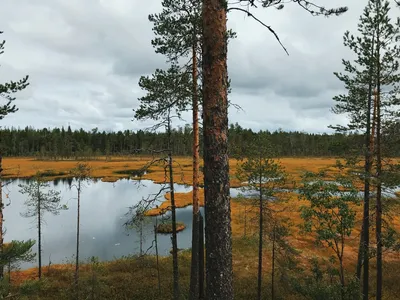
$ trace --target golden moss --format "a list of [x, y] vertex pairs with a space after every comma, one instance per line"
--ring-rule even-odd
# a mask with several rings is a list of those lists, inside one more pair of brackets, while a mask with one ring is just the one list
[[[162, 224], [158, 224], [157, 228], [157, 232], [160, 233], [165, 234], [169, 234], [173, 232], [172, 225], [172, 223], [160, 223]], [[176, 225], [176, 231], [178, 232], [183, 231], [186, 227], [186, 225], [182, 222], [177, 222]]]
[[[166, 200], [161, 203], [161, 205], [146, 212], [146, 215], [151, 216], [155, 216], [164, 214], [167, 211], [171, 209], [171, 206], [170, 193], [166, 193], [165, 198]], [[186, 193], [175, 193], [175, 204], [176, 208], [181, 208], [186, 207], [190, 205], [192, 205], [193, 199], [193, 192], [190, 192]], [[199, 202], [200, 206], [204, 206], [204, 191], [203, 189], [199, 189]]]

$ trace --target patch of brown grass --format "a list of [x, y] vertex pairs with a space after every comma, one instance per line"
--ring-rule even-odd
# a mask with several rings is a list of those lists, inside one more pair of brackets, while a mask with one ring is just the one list
[[[162, 223], [157, 225], [157, 233], [167, 234], [171, 234], [173, 231], [172, 227], [172, 223]], [[176, 222], [176, 231], [178, 232], [183, 231], [186, 227], [186, 225], [182, 222]]]

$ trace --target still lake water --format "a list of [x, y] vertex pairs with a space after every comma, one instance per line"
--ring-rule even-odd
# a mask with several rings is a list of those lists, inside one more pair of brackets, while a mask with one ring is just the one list
[[[125, 255], [139, 254], [139, 233], [135, 230], [126, 230], [124, 224], [129, 218], [126, 214], [130, 207], [138, 203], [141, 199], [157, 193], [162, 186], [146, 179], [140, 182], [134, 180], [122, 179], [114, 183], [103, 182], [99, 180], [86, 183], [81, 195], [80, 257], [81, 261], [96, 255], [102, 261], [115, 259]], [[44, 212], [45, 223], [42, 227], [42, 265], [48, 265], [49, 261], [53, 264], [64, 263], [72, 260], [76, 250], [76, 224], [77, 196], [76, 189], [71, 187], [72, 179], [50, 182], [50, 188], [61, 191], [62, 203], [67, 205], [69, 209], [56, 216]], [[24, 218], [19, 214], [25, 211], [24, 202], [27, 196], [20, 194], [18, 184], [26, 183], [26, 180], [14, 180], [3, 189], [3, 193], [9, 196], [3, 198], [5, 203], [4, 216], [5, 235], [4, 241], [33, 239], [37, 240], [37, 226], [34, 218]], [[191, 247], [192, 214], [192, 207], [177, 209], [177, 221], [185, 223], [186, 229], [178, 233], [178, 248], [186, 249]], [[144, 241], [143, 250], [146, 251], [153, 243], [155, 217], [149, 217], [149, 222], [144, 225]], [[158, 234], [159, 255], [168, 255], [171, 248], [171, 235]], [[193, 187], [175, 184], [175, 192], [190, 192]], [[237, 197], [241, 189], [230, 188], [231, 197]], [[20, 264], [22, 269], [36, 266], [37, 262]], [[249, 191], [244, 195], [249, 197], [256, 196], [254, 192]], [[155, 248], [148, 250], [148, 254], [155, 254]], [[165, 193], [161, 193], [159, 200], [163, 201]], [[37, 243], [32, 249], [37, 253]], [[204, 211], [202, 207], [201, 211], [204, 216]], [[162, 217], [158, 217], [160, 223]]]
[[[85, 184], [81, 196], [80, 254], [80, 259], [85, 260], [95, 255], [101, 260], [111, 260], [126, 255], [139, 254], [139, 233], [134, 230], [126, 230], [124, 223], [130, 218], [125, 215], [130, 207], [152, 194], [156, 194], [162, 186], [145, 179], [139, 183], [133, 180], [123, 179], [113, 183], [97, 181], [91, 181]], [[49, 261], [53, 264], [66, 262], [72, 260], [76, 250], [76, 224], [77, 196], [76, 189], [70, 186], [72, 180], [59, 180], [50, 183], [51, 188], [60, 191], [62, 196], [62, 203], [67, 205], [69, 209], [56, 216], [49, 213], [44, 213], [45, 223], [42, 227], [42, 265], [48, 265]], [[9, 198], [4, 197], [5, 205], [4, 214], [6, 234], [4, 238], [5, 242], [16, 240], [37, 239], [37, 226], [34, 218], [24, 218], [19, 214], [25, 211], [24, 202], [27, 196], [20, 194], [18, 185], [27, 181], [25, 180], [14, 180], [2, 190]], [[191, 248], [192, 206], [177, 209], [177, 221], [185, 223], [186, 229], [178, 234], [178, 248], [182, 249]], [[145, 239], [143, 248], [145, 252], [152, 244], [154, 233], [153, 229], [155, 220], [153, 216], [144, 227], [144, 233]], [[158, 234], [159, 255], [168, 255], [171, 248], [171, 242], [170, 235]], [[190, 192], [193, 187], [175, 184], [175, 192]], [[22, 269], [36, 266], [37, 262], [20, 264]], [[230, 189], [233, 197], [239, 193], [239, 189]], [[155, 249], [150, 249], [148, 253], [155, 254]], [[160, 195], [160, 202], [164, 199], [164, 193]], [[32, 249], [37, 253], [37, 243]], [[159, 223], [162, 217], [157, 217]], [[204, 216], [203, 207], [201, 211]]]

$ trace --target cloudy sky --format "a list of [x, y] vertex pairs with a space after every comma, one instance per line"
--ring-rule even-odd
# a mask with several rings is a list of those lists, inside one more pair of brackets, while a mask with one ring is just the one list
[[[7, 40], [5, 52], [0, 58], [0, 82], [19, 79], [26, 74], [30, 75], [30, 87], [19, 94], [15, 104], [20, 108], [18, 112], [5, 118], [0, 125], [22, 127], [29, 125], [38, 128], [71, 125], [72, 129], [97, 127], [101, 130], [120, 130], [146, 128], [150, 123], [132, 122], [133, 110], [138, 104], [137, 98], [144, 94], [137, 85], [140, 75], [151, 74], [156, 68], [165, 66], [165, 58], [160, 54], [155, 54], [150, 42], [154, 36], [147, 15], [161, 11], [161, 0], [39, 0], [3, 0], [0, 12], [0, 30], [5, 32], [0, 37]], [[351, 52], [341, 44], [344, 30], [354, 31], [366, 0], [316, 0], [318, 4], [335, 6], [348, 5], [350, 11], [339, 17], [313, 17], [295, 4], [288, 4], [284, 10], [258, 8], [253, 11], [256, 16], [275, 29], [291, 55], [287, 56], [271, 34], [256, 22], [236, 10], [228, 14], [228, 26], [237, 32], [238, 38], [229, 43], [228, 66], [233, 90], [230, 97], [233, 102], [242, 106], [243, 111], [230, 110], [230, 123], [238, 122], [245, 128], [274, 130], [280, 128], [287, 130], [302, 130], [310, 132], [330, 132], [326, 127], [330, 124], [344, 123], [345, 119], [329, 112], [333, 103], [332, 96], [342, 92], [342, 85], [331, 73], [342, 70], [341, 59], [351, 57]], [[190, 123], [190, 114], [184, 116], [186, 123]]]

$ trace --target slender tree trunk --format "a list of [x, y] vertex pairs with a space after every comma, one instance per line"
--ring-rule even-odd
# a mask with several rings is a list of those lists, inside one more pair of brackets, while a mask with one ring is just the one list
[[272, 255], [272, 264], [271, 283], [271, 299], [274, 300], [275, 300], [275, 262], [275, 254], [276, 236], [276, 226], [274, 223], [273, 232], [273, 236]]
[[[367, 115], [367, 119], [365, 141], [366, 146], [365, 161], [364, 195], [363, 221], [361, 238], [363, 246], [363, 250], [361, 254], [359, 251], [359, 256], [358, 261], [359, 265], [362, 261], [363, 269], [363, 289], [362, 287], [363, 300], [368, 300], [369, 288], [369, 223], [370, 225], [369, 214], [370, 187], [371, 167], [372, 150], [370, 141], [371, 137], [371, 121], [372, 91], [373, 69], [372, 62], [369, 68], [369, 76], [370, 74], [368, 89]], [[372, 43], [371, 58], [373, 55], [374, 37]]]
[[139, 244], [140, 242], [139, 256], [142, 257], [143, 255], [143, 222], [144, 221], [140, 220], [139, 231], [140, 239]]
[[41, 207], [40, 188], [39, 179], [36, 180], [38, 180], [37, 184], [38, 184], [38, 207], [37, 206], [38, 212], [38, 275], [40, 281], [42, 274], [42, 260], [41, 251], [42, 247], [41, 242]]
[[[361, 277], [362, 268], [363, 264], [363, 257], [364, 245], [363, 238], [364, 226], [364, 222], [363, 222], [360, 234], [360, 239], [359, 244], [357, 261], [356, 270], [356, 274], [357, 282], [360, 283]], [[355, 295], [355, 300], [357, 300], [359, 299], [359, 295], [357, 295], [356, 297]], [[365, 189], [365, 184], [364, 187]], [[364, 192], [365, 194], [365, 191]]]
[[11, 262], [9, 259], [8, 266], [8, 283], [11, 284]]
[[161, 281], [159, 264], [159, 260], [158, 245], [158, 241], [157, 232], [158, 220], [156, 216], [155, 220], [154, 233], [155, 246], [156, 256], [157, 275], [158, 281], [158, 286], [159, 294], [161, 297]]
[[97, 280], [96, 271], [94, 267], [95, 262], [92, 262], [92, 276], [91, 281], [92, 285], [91, 290], [91, 299], [94, 300], [95, 300], [95, 294], [96, 296], [95, 290], [96, 292], [96, 287], [95, 287]]
[[205, 299], [204, 280], [204, 229], [204, 221], [203, 217], [200, 212], [199, 215], [199, 299], [201, 300]]
[[173, 260], [173, 290], [174, 300], [178, 300], [180, 298], [179, 281], [178, 256], [177, 238], [176, 217], [176, 210], [174, 190], [173, 167], [172, 154], [171, 145], [172, 147], [171, 138], [171, 126], [170, 111], [168, 114], [168, 122], [167, 126], [168, 136], [168, 160], [169, 176], [169, 180], [171, 200], [172, 227], [172, 246], [173, 254], [172, 252]]
[[77, 227], [76, 246], [76, 256], [75, 275], [75, 283], [76, 295], [76, 299], [79, 299], [79, 288], [78, 284], [79, 280], [79, 248], [80, 242], [79, 244], [80, 232], [80, 199], [81, 187], [81, 183], [80, 179], [77, 180], [79, 180], [78, 184], [77, 211]]
[[[4, 239], [3, 238], [3, 210], [4, 208], [3, 199], [2, 186], [3, 188], [2, 177], [2, 170], [3, 172], [2, 163], [2, 156], [0, 153], [0, 255], [2, 255], [4, 246], [3, 243]], [[4, 275], [4, 265], [2, 264], [0, 264], [0, 280], [2, 280]]]
[[247, 207], [245, 204], [244, 209], [244, 237], [248, 236], [247, 235]]
[[[259, 197], [259, 237], [258, 258], [258, 281], [257, 300], [261, 300], [262, 282], [262, 272], [263, 250], [263, 215], [264, 211], [263, 207], [262, 186], [262, 174], [260, 171], [259, 178], [259, 190], [260, 188]], [[260, 163], [261, 165], [261, 161], [260, 159]]]
[[345, 289], [344, 291], [345, 285], [344, 269], [343, 264], [343, 257], [339, 257], [340, 270], [340, 274], [341, 290], [341, 299], [344, 300], [345, 296]]
[[377, 107], [378, 105], [377, 100], [378, 102], [377, 95], [377, 91], [378, 90], [374, 89], [374, 106], [373, 111], [372, 124], [371, 137], [370, 141], [372, 154], [370, 160], [371, 167], [373, 166], [374, 160], [373, 156], [375, 151], [375, 140], [376, 136], [377, 118]]
[[[380, 30], [378, 24], [377, 33], [377, 75], [376, 120], [376, 163], [377, 165], [376, 170], [377, 184], [376, 207], [376, 231], [377, 253], [377, 259], [376, 257], [377, 264], [376, 277], [377, 275], [376, 298], [378, 300], [382, 300], [382, 240], [381, 236], [382, 232], [382, 177], [381, 179], [382, 171], [381, 142], [381, 101], [380, 97], [381, 89], [381, 81], [380, 46]], [[380, 5], [378, 0], [377, 6], [378, 14]]]
[[206, 267], [206, 296], [208, 300], [234, 299], [233, 286], [232, 254], [231, 217], [229, 185], [228, 131], [227, 70], [226, 2], [219, 0], [203, 0], [203, 90], [204, 164], [205, 213]]
[[193, 122], [193, 208], [192, 231], [191, 268], [190, 287], [189, 300], [197, 300], [199, 297], [199, 225], [199, 197], [198, 193], [199, 189], [199, 123], [198, 114], [197, 69], [197, 44], [195, 32], [196, 32], [196, 28], [194, 26], [194, 38], [192, 50], [192, 70], [193, 92], [192, 100]]

